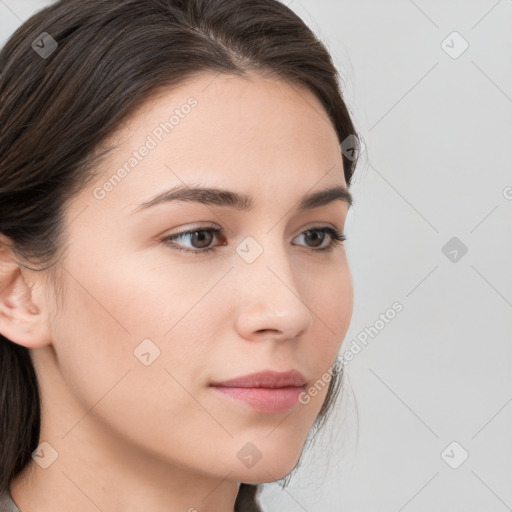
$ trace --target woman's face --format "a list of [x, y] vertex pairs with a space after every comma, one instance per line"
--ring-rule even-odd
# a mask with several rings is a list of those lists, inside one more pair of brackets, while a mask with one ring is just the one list
[[[274, 481], [287, 475], [295, 466], [308, 433], [328, 392], [322, 376], [333, 365], [351, 319], [353, 291], [345, 250], [324, 228], [343, 231], [349, 203], [340, 195], [300, 208], [304, 196], [335, 187], [346, 187], [338, 139], [324, 109], [313, 93], [279, 81], [254, 76], [249, 80], [227, 75], [199, 75], [174, 91], [159, 94], [136, 113], [109, 142], [119, 145], [108, 156], [97, 178], [71, 200], [66, 210], [67, 250], [60, 263], [59, 293], [49, 310], [52, 351], [32, 351], [46, 406], [43, 410], [45, 438], [59, 451], [73, 451], [92, 436], [126, 455], [126, 447], [142, 461], [152, 461], [210, 475], [246, 482]], [[319, 382], [317, 394], [284, 410], [270, 412], [230, 398], [211, 387], [212, 382], [223, 381], [265, 370], [286, 371], [295, 369], [307, 379], [306, 389]], [[187, 193], [180, 201], [163, 195], [178, 191]], [[224, 192], [216, 194], [191, 192], [200, 187]], [[186, 230], [205, 231], [177, 236]]]

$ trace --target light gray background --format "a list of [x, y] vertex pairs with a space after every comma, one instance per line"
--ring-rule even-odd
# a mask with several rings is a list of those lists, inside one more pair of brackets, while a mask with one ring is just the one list
[[[512, 1], [340, 0], [285, 0], [326, 43], [343, 77], [345, 97], [366, 146], [352, 188], [356, 201], [347, 224], [348, 250], [355, 288], [354, 315], [343, 348], [350, 348], [352, 341], [398, 300], [403, 310], [373, 337], [348, 365], [343, 400], [285, 491], [275, 483], [266, 485], [261, 499], [266, 512], [475, 511], [500, 512], [512, 509], [512, 356], [512, 171]], [[49, 2], [38, 0], [4, 0], [0, 2], [0, 45], [32, 13]], [[446, 257], [441, 248], [454, 236], [469, 249], [465, 256], [459, 251]], [[449, 466], [459, 465], [465, 452], [470, 456], [456, 470]], [[461, 55], [465, 40], [469, 46]]]

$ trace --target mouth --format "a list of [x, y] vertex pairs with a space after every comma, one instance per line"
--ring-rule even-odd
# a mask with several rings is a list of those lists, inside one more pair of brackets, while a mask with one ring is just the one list
[[245, 388], [213, 386], [212, 389], [218, 393], [232, 400], [242, 402], [248, 405], [252, 408], [263, 413], [279, 413], [284, 412], [298, 405], [299, 395], [304, 391], [304, 387], [265, 388], [261, 387], [255, 388]]
[[235, 387], [247, 387], [256, 388], [260, 387], [271, 388], [280, 388], [292, 386], [295, 387], [299, 387], [304, 386], [307, 382], [306, 378], [299, 372], [295, 370], [291, 370], [286, 372], [279, 372], [271, 370], [262, 371], [220, 382], [213, 382], [212, 386]]
[[276, 372], [268, 370], [221, 382], [212, 383], [211, 388], [219, 395], [236, 402], [242, 402], [258, 412], [274, 414], [284, 412], [294, 407], [298, 404], [299, 395], [304, 391], [307, 382], [303, 375], [294, 370], [287, 372]]

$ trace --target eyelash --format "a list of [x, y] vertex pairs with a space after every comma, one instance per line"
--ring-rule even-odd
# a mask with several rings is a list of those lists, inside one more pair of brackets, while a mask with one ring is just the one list
[[[177, 245], [172, 241], [178, 238], [200, 232], [209, 232], [217, 234], [223, 232], [223, 230], [214, 226], [207, 226], [207, 227], [189, 230], [174, 234], [163, 238], [162, 241], [165, 245], [170, 247], [174, 250], [181, 252], [192, 253], [196, 255], [215, 252], [215, 248], [211, 247], [203, 249], [186, 249]], [[309, 228], [301, 233], [299, 236], [306, 233], [316, 231], [322, 232], [327, 234], [331, 237], [331, 241], [328, 246], [320, 249], [317, 249], [309, 247], [312, 252], [329, 252], [333, 250], [335, 246], [340, 244], [346, 240], [346, 236], [341, 232], [333, 228], [324, 226], [325, 227], [315, 227]]]

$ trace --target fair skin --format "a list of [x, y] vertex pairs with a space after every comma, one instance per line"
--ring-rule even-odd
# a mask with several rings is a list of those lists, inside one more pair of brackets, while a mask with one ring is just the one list
[[[28, 469], [10, 484], [12, 497], [23, 512], [75, 511], [232, 512], [240, 482], [258, 483], [280, 480], [293, 469], [327, 392], [326, 385], [308, 402], [283, 413], [267, 414], [217, 395], [209, 386], [212, 381], [225, 380], [266, 369], [281, 371], [298, 369], [312, 385], [333, 365], [352, 316], [353, 289], [344, 244], [334, 244], [331, 252], [316, 249], [330, 245], [330, 235], [314, 231], [321, 241], [303, 234], [308, 228], [331, 227], [342, 232], [348, 209], [347, 201], [339, 200], [299, 212], [297, 207], [303, 195], [336, 186], [346, 187], [339, 144], [334, 129], [318, 99], [306, 89], [254, 75], [249, 80], [231, 75], [200, 75], [172, 91], [162, 92], [141, 108], [111, 139], [119, 145], [108, 157], [101, 175], [71, 200], [65, 211], [68, 236], [65, 255], [56, 263], [58, 295], [46, 271], [32, 272], [18, 265], [9, 251], [2, 251], [1, 278], [7, 285], [0, 298], [0, 333], [30, 350], [41, 390], [42, 410], [40, 442], [48, 442], [59, 456], [46, 470], [31, 460]], [[165, 202], [134, 212], [137, 206], [166, 190], [182, 184], [215, 187], [252, 196], [252, 210], [182, 201]], [[136, 167], [100, 200], [93, 195], [95, 187], [101, 187], [174, 109], [184, 104], [191, 95], [199, 102]], [[166, 235], [213, 226], [224, 230], [202, 242], [187, 234], [173, 242], [190, 251], [212, 246], [216, 252], [197, 255], [179, 251], [161, 241]], [[251, 264], [236, 252], [237, 245], [250, 235], [264, 250]], [[160, 355], [147, 367], [132, 352], [146, 338], [160, 349]], [[236, 455], [249, 441], [263, 454], [250, 469]]]

